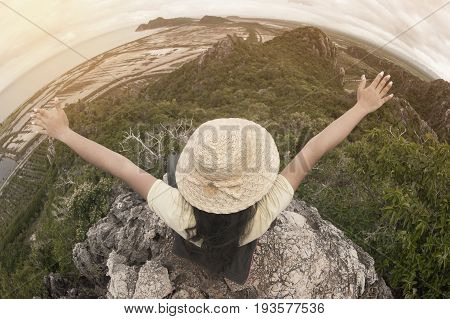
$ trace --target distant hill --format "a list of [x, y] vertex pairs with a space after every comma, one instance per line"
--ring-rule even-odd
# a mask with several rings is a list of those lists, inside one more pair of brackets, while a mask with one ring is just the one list
[[190, 18], [179, 17], [181, 18], [179, 18], [165, 19], [161, 17], [158, 17], [157, 19], [151, 20], [146, 24], [142, 24], [138, 26], [139, 27], [135, 30], [136, 32], [163, 27], [166, 27], [175, 26], [193, 23], [197, 20]]
[[217, 24], [229, 22], [233, 22], [225, 18], [214, 16], [210, 16], [206, 15], [200, 20], [200, 24]]
[[142, 24], [134, 31], [138, 32], [146, 30], [164, 27], [178, 26], [183, 25], [192, 24], [209, 25], [225, 23], [232, 23], [232, 21], [221, 17], [211, 16], [206, 15], [201, 20], [190, 18], [186, 18], [184, 17], [167, 19], [160, 17], [150, 21], [146, 24]]

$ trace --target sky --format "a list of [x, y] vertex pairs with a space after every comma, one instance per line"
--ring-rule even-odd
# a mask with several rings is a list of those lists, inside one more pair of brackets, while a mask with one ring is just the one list
[[243, 17], [258, 17], [294, 20], [334, 29], [379, 45], [384, 44], [438, 8], [444, 5], [440, 10], [390, 43], [386, 48], [406, 56], [412, 61], [427, 67], [442, 78], [450, 82], [450, 21], [450, 3], [445, 0], [370, 0], [364, 1], [342, 0], [195, 0], [53, 0], [0, 0], [0, 41], [3, 45], [0, 50], [0, 92], [15, 80], [32, 68], [67, 48], [25, 19], [30, 20], [70, 46], [74, 46], [89, 39], [110, 31], [138, 25], [156, 17], [200, 17], [206, 14], [223, 16], [236, 15]]

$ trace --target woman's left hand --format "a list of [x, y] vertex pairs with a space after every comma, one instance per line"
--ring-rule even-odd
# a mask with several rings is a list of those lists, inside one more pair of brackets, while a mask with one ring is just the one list
[[366, 87], [366, 79], [364, 75], [361, 77], [361, 81], [357, 91], [357, 104], [358, 108], [362, 110], [367, 114], [373, 112], [379, 108], [393, 97], [393, 94], [387, 95], [393, 84], [393, 81], [388, 82], [390, 78], [390, 74], [383, 77], [384, 72], [380, 72], [368, 87]]
[[47, 135], [56, 139], [60, 140], [65, 133], [70, 130], [69, 125], [69, 121], [64, 111], [56, 98], [56, 107], [52, 109], [35, 109], [31, 116], [32, 120], [32, 124], [36, 126], [37, 128], [36, 132]]

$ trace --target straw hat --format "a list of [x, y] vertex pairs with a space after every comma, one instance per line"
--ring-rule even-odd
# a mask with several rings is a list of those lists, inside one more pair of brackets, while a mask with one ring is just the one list
[[179, 190], [188, 203], [197, 208], [210, 213], [223, 214], [235, 213], [251, 206], [261, 199], [271, 188], [278, 174], [280, 160], [278, 150], [272, 137], [268, 131], [252, 121], [236, 118], [223, 118], [206, 122], [197, 128], [189, 139], [178, 160], [175, 176]]

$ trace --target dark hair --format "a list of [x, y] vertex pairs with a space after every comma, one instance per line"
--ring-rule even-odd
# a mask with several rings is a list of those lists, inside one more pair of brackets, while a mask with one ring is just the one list
[[212, 272], [216, 274], [222, 274], [225, 270], [226, 266], [230, 265], [236, 253], [239, 246], [240, 239], [245, 236], [248, 231], [248, 223], [254, 217], [256, 210], [256, 204], [236, 213], [226, 214], [219, 214], [209, 213], [193, 207], [193, 210], [196, 222], [196, 235], [188, 239], [195, 241], [202, 239], [203, 241], [201, 247], [205, 256], [206, 267]]

